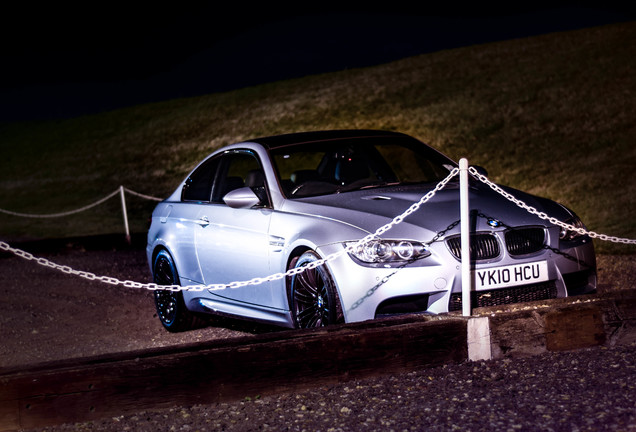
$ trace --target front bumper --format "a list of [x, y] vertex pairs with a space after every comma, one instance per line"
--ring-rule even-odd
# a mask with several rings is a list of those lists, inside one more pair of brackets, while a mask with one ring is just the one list
[[[346, 323], [373, 319], [381, 315], [413, 312], [444, 313], [454, 310], [461, 310], [462, 283], [460, 262], [450, 254], [444, 241], [431, 245], [432, 255], [413, 265], [397, 268], [375, 268], [358, 265], [347, 254], [326, 264], [334, 277], [342, 305]], [[590, 293], [596, 290], [596, 266], [594, 249], [591, 239], [582, 239], [559, 249], [547, 246], [538, 252], [522, 257], [513, 257], [503, 253], [498, 259], [473, 265], [474, 269], [499, 268], [503, 266], [542, 262], [547, 264], [547, 280], [536, 283], [531, 283], [493, 289], [478, 289], [473, 282], [471, 307], [477, 307], [507, 304]], [[339, 243], [320, 248], [319, 252], [325, 256], [342, 248]]]

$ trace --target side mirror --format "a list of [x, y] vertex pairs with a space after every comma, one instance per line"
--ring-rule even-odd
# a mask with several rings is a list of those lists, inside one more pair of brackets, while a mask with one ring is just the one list
[[260, 199], [256, 195], [251, 188], [247, 187], [243, 187], [231, 191], [224, 196], [223, 200], [227, 206], [234, 208], [250, 208], [255, 206], [261, 203]]

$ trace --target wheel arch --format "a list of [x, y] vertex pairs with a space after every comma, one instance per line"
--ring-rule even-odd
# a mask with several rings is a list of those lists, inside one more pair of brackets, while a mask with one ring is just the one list
[[169, 251], [167, 247], [161, 244], [155, 246], [152, 252], [151, 259], [151, 264], [154, 265], [154, 263], [158, 255], [161, 251], [165, 251], [167, 253], [171, 256], [172, 256]]
[[[150, 262], [149, 262], [151, 270], [154, 275], [154, 264], [156, 259], [158, 255], [161, 251], [165, 251], [170, 257], [172, 261], [178, 275], [181, 280], [182, 274], [182, 263], [181, 257], [177, 254], [173, 252], [172, 248], [170, 243], [166, 242], [161, 239], [157, 239], [157, 240], [152, 246], [151, 252], [148, 255]], [[182, 280], [179, 282], [183, 282]]]
[[298, 245], [292, 250], [288, 256], [286, 264], [286, 269], [289, 269], [292, 262], [293, 261], [298, 258], [304, 253], [310, 250], [314, 250], [315, 252], [315, 249], [307, 245]]
[[155, 262], [159, 253], [163, 251], [167, 253], [171, 259], [175, 268], [178, 276], [180, 273], [175, 260], [174, 255], [170, 251], [168, 247], [162, 244], [157, 244], [152, 251], [150, 263], [150, 267], [154, 278], [154, 270]]

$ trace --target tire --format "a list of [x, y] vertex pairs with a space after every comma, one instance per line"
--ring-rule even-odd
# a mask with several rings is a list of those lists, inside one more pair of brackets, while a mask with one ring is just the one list
[[[295, 328], [309, 328], [322, 327], [333, 324], [339, 321], [339, 301], [333, 280], [326, 266], [322, 265], [295, 275], [290, 278], [288, 287], [289, 291], [290, 306]], [[321, 258], [314, 251], [307, 251], [297, 258], [291, 261], [290, 268], [302, 267]]]
[[[156, 290], [154, 293], [154, 297], [157, 314], [164, 328], [171, 332], [180, 332], [190, 330], [201, 326], [203, 322], [199, 317], [188, 310], [185, 305], [182, 291]], [[154, 282], [160, 285], [180, 285], [180, 280], [173, 259], [167, 251], [161, 250], [155, 257], [153, 265], [153, 274]]]

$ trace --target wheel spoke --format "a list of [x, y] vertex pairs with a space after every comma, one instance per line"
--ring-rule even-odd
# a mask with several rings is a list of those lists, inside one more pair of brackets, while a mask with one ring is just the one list
[[295, 291], [295, 300], [302, 304], [312, 304], [315, 300], [316, 296], [314, 295], [307, 291], [309, 290], [303, 289], [306, 287], [298, 287], [299, 289]]
[[315, 321], [315, 317], [319, 314], [315, 307], [308, 307], [298, 311], [298, 321], [303, 324], [301, 327], [310, 327], [310, 322]]
[[299, 282], [304, 291], [309, 295], [313, 296], [317, 295], [317, 291], [315, 287], [316, 283], [315, 271], [306, 271], [296, 276], [299, 278]]

